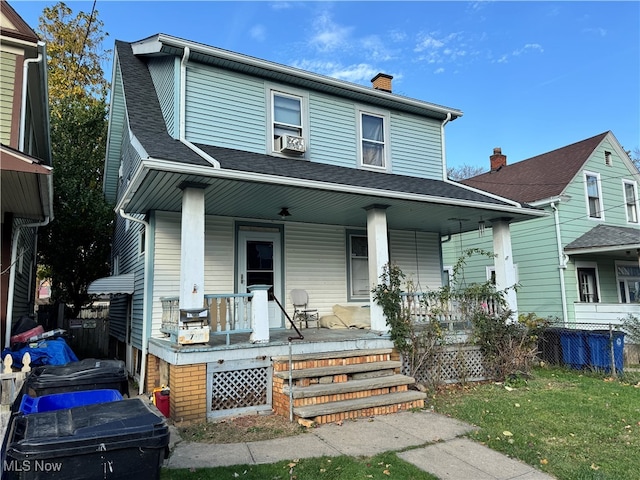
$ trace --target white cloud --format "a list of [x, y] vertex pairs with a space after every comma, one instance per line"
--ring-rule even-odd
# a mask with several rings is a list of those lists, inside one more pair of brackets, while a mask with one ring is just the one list
[[540, 45], [536, 43], [534, 44], [527, 44], [523, 47], [519, 49], [514, 50], [512, 53], [513, 56], [518, 56], [526, 52], [533, 51], [537, 51], [541, 53], [545, 52], [541, 45]]
[[334, 78], [355, 83], [365, 83], [370, 81], [380, 70], [367, 63], [361, 63], [346, 66], [336, 62], [331, 61], [309, 60], [295, 61], [293, 67], [313, 72]]
[[265, 40], [266, 38], [266, 30], [264, 26], [262, 25], [256, 25], [250, 29], [250, 35], [252, 38], [261, 42]]
[[318, 50], [322, 52], [334, 51], [343, 47], [348, 41], [350, 34], [353, 29], [350, 27], [344, 27], [334, 23], [329, 13], [325, 11], [316, 18], [313, 25], [314, 33], [310, 40], [310, 44]]
[[593, 28], [587, 28], [583, 29], [583, 32], [591, 34], [595, 34], [604, 37], [607, 35], [607, 30], [601, 27], [597, 27]]
[[442, 67], [437, 68], [434, 72], [434, 74], [441, 74], [445, 72], [445, 69]]

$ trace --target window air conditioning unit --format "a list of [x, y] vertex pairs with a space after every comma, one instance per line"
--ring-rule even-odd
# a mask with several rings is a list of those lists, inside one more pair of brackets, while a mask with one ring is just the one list
[[306, 151], [306, 148], [304, 138], [302, 137], [290, 135], [281, 135], [277, 140], [276, 144], [278, 151], [285, 153], [302, 154]]

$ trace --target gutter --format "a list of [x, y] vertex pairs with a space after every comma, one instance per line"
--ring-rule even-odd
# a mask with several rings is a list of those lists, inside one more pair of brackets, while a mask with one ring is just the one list
[[180, 63], [180, 92], [179, 131], [179, 141], [185, 145], [212, 165], [215, 169], [220, 169], [220, 165], [219, 162], [202, 150], [186, 139], [186, 65], [189, 59], [190, 53], [190, 48], [185, 46], [184, 49], [183, 56]]
[[[26, 107], [27, 99], [28, 77], [29, 66], [34, 63], [40, 63], [44, 57], [40, 50], [37, 57], [26, 59], [23, 64], [23, 76], [22, 80], [21, 103], [19, 141], [19, 145], [18, 149], [22, 152], [24, 152], [25, 135], [26, 125]], [[38, 41], [38, 47], [44, 46], [44, 42]]]
[[149, 223], [145, 221], [126, 214], [122, 208], [117, 211], [121, 217], [137, 223], [142, 224], [145, 231], [145, 254], [144, 275], [143, 298], [142, 351], [142, 357], [139, 387], [139, 395], [143, 395], [146, 374], [146, 370], [148, 347], [148, 341], [149, 339], [147, 334], [149, 319], [148, 320], [149, 312], [147, 306], [147, 302], [149, 291], [148, 284], [149, 280], [148, 276], [150, 260], [149, 249], [150, 238], [148, 228], [149, 230]]
[[555, 201], [550, 203], [551, 208], [554, 213], [554, 221], [556, 233], [557, 248], [559, 265], [558, 266], [560, 282], [561, 298], [563, 317], [563, 321], [566, 325], [568, 318], [568, 312], [565, 281], [565, 278], [564, 274], [567, 267], [567, 257], [563, 252], [560, 227], [558, 208]]
[[15, 291], [15, 284], [17, 257], [18, 243], [19, 237], [22, 229], [27, 228], [36, 228], [50, 224], [51, 217], [46, 216], [44, 220], [40, 222], [21, 224], [23, 225], [17, 225], [13, 233], [11, 246], [12, 245], [9, 282], [8, 288], [6, 321], [5, 342], [5, 347], [10, 348], [10, 342], [13, 319], [13, 299]]
[[443, 170], [443, 180], [447, 180], [447, 167], [446, 161], [445, 138], [445, 133], [444, 128], [447, 123], [451, 120], [451, 112], [448, 112], [446, 117], [441, 124], [441, 151]]

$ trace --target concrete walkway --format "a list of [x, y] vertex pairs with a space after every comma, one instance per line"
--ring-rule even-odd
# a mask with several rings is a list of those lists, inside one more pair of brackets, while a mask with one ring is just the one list
[[341, 425], [329, 424], [310, 429], [307, 433], [295, 436], [256, 442], [229, 444], [208, 444], [194, 443], [177, 440], [173, 446], [172, 453], [164, 465], [169, 468], [195, 468], [273, 463], [280, 461], [325, 456], [371, 456], [387, 451], [398, 451], [399, 457], [442, 479], [479, 480], [492, 479], [545, 480], [555, 478], [530, 466], [501, 454], [468, 439], [458, 437], [474, 430], [473, 426], [445, 416], [425, 411], [409, 412], [344, 421]]

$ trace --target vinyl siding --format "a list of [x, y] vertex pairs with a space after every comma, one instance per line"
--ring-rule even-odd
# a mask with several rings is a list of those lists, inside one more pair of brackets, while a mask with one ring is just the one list
[[[180, 286], [181, 226], [180, 213], [156, 212], [155, 216], [154, 275], [153, 281], [152, 336], [163, 336], [160, 331], [162, 310], [161, 298], [179, 296]], [[207, 216], [205, 220], [205, 294], [221, 294], [234, 292], [234, 266], [233, 221], [229, 218]]]
[[[11, 145], [10, 141], [11, 137], [11, 126], [13, 118], [13, 103], [15, 84], [16, 62], [16, 55], [5, 51], [0, 51], [0, 143], [7, 145]], [[16, 112], [17, 116], [20, 113]]]
[[[186, 108], [186, 138], [191, 142], [249, 151], [255, 153], [267, 153], [267, 111], [268, 85], [263, 81], [253, 77], [191, 62], [187, 67]], [[309, 161], [353, 168], [357, 168], [357, 136], [358, 108], [365, 106], [340, 98], [310, 90], [308, 98], [309, 143], [306, 157]], [[389, 130], [392, 173], [436, 179], [443, 179], [442, 164], [440, 125], [437, 121], [408, 114], [391, 111]], [[287, 86], [282, 86], [283, 91], [287, 91]]]
[[258, 153], [265, 153], [266, 145], [266, 110], [264, 82], [251, 77], [196, 64], [189, 64], [187, 69], [186, 110], [186, 138], [192, 142], [245, 150]]
[[417, 291], [425, 291], [439, 288], [442, 284], [442, 270], [439, 245], [440, 239], [437, 233], [398, 231], [391, 230], [389, 234], [390, 261], [398, 266], [405, 275], [405, 282], [412, 282]]
[[161, 109], [169, 134], [177, 138], [180, 133], [177, 131], [179, 119], [175, 119], [177, 114], [176, 111], [178, 104], [175, 92], [175, 70], [177, 70], [176, 64], [177, 60], [174, 56], [164, 58], [153, 58], [149, 60], [148, 66], [160, 105]]
[[347, 286], [345, 232], [343, 227], [334, 226], [303, 224], [286, 224], [285, 229], [285, 273], [286, 309], [290, 316], [293, 309], [289, 293], [293, 289], [306, 289], [309, 296], [311, 307], [319, 310], [320, 316], [332, 314], [333, 304], [347, 304]]
[[126, 321], [128, 313], [128, 295], [114, 295], [110, 301], [109, 310], [109, 334], [122, 342], [126, 341]]
[[431, 119], [422, 118], [408, 114], [391, 113], [391, 138], [392, 172], [397, 174], [441, 180], [443, 175], [442, 148], [440, 130], [441, 123]]
[[[117, 215], [112, 251], [114, 256], [118, 255], [119, 269], [119, 274], [134, 273], [135, 277], [135, 291], [132, 297], [131, 342], [134, 347], [142, 349], [142, 339], [144, 279], [144, 255], [139, 255], [139, 247], [140, 237], [143, 227], [140, 223], [126, 220]], [[110, 334], [115, 336], [126, 329], [126, 316], [110, 316], [110, 322], [114, 324], [110, 328]], [[132, 215], [137, 218], [142, 218], [142, 215]]]
[[[16, 268], [14, 289], [12, 318], [14, 323], [22, 316], [34, 313], [34, 301], [36, 280], [35, 273], [35, 258], [36, 228], [22, 228], [18, 237], [17, 250], [17, 254], [22, 257], [16, 259]], [[14, 219], [13, 224], [14, 231], [20, 225], [25, 224], [30, 222], [30, 220], [18, 219]]]

